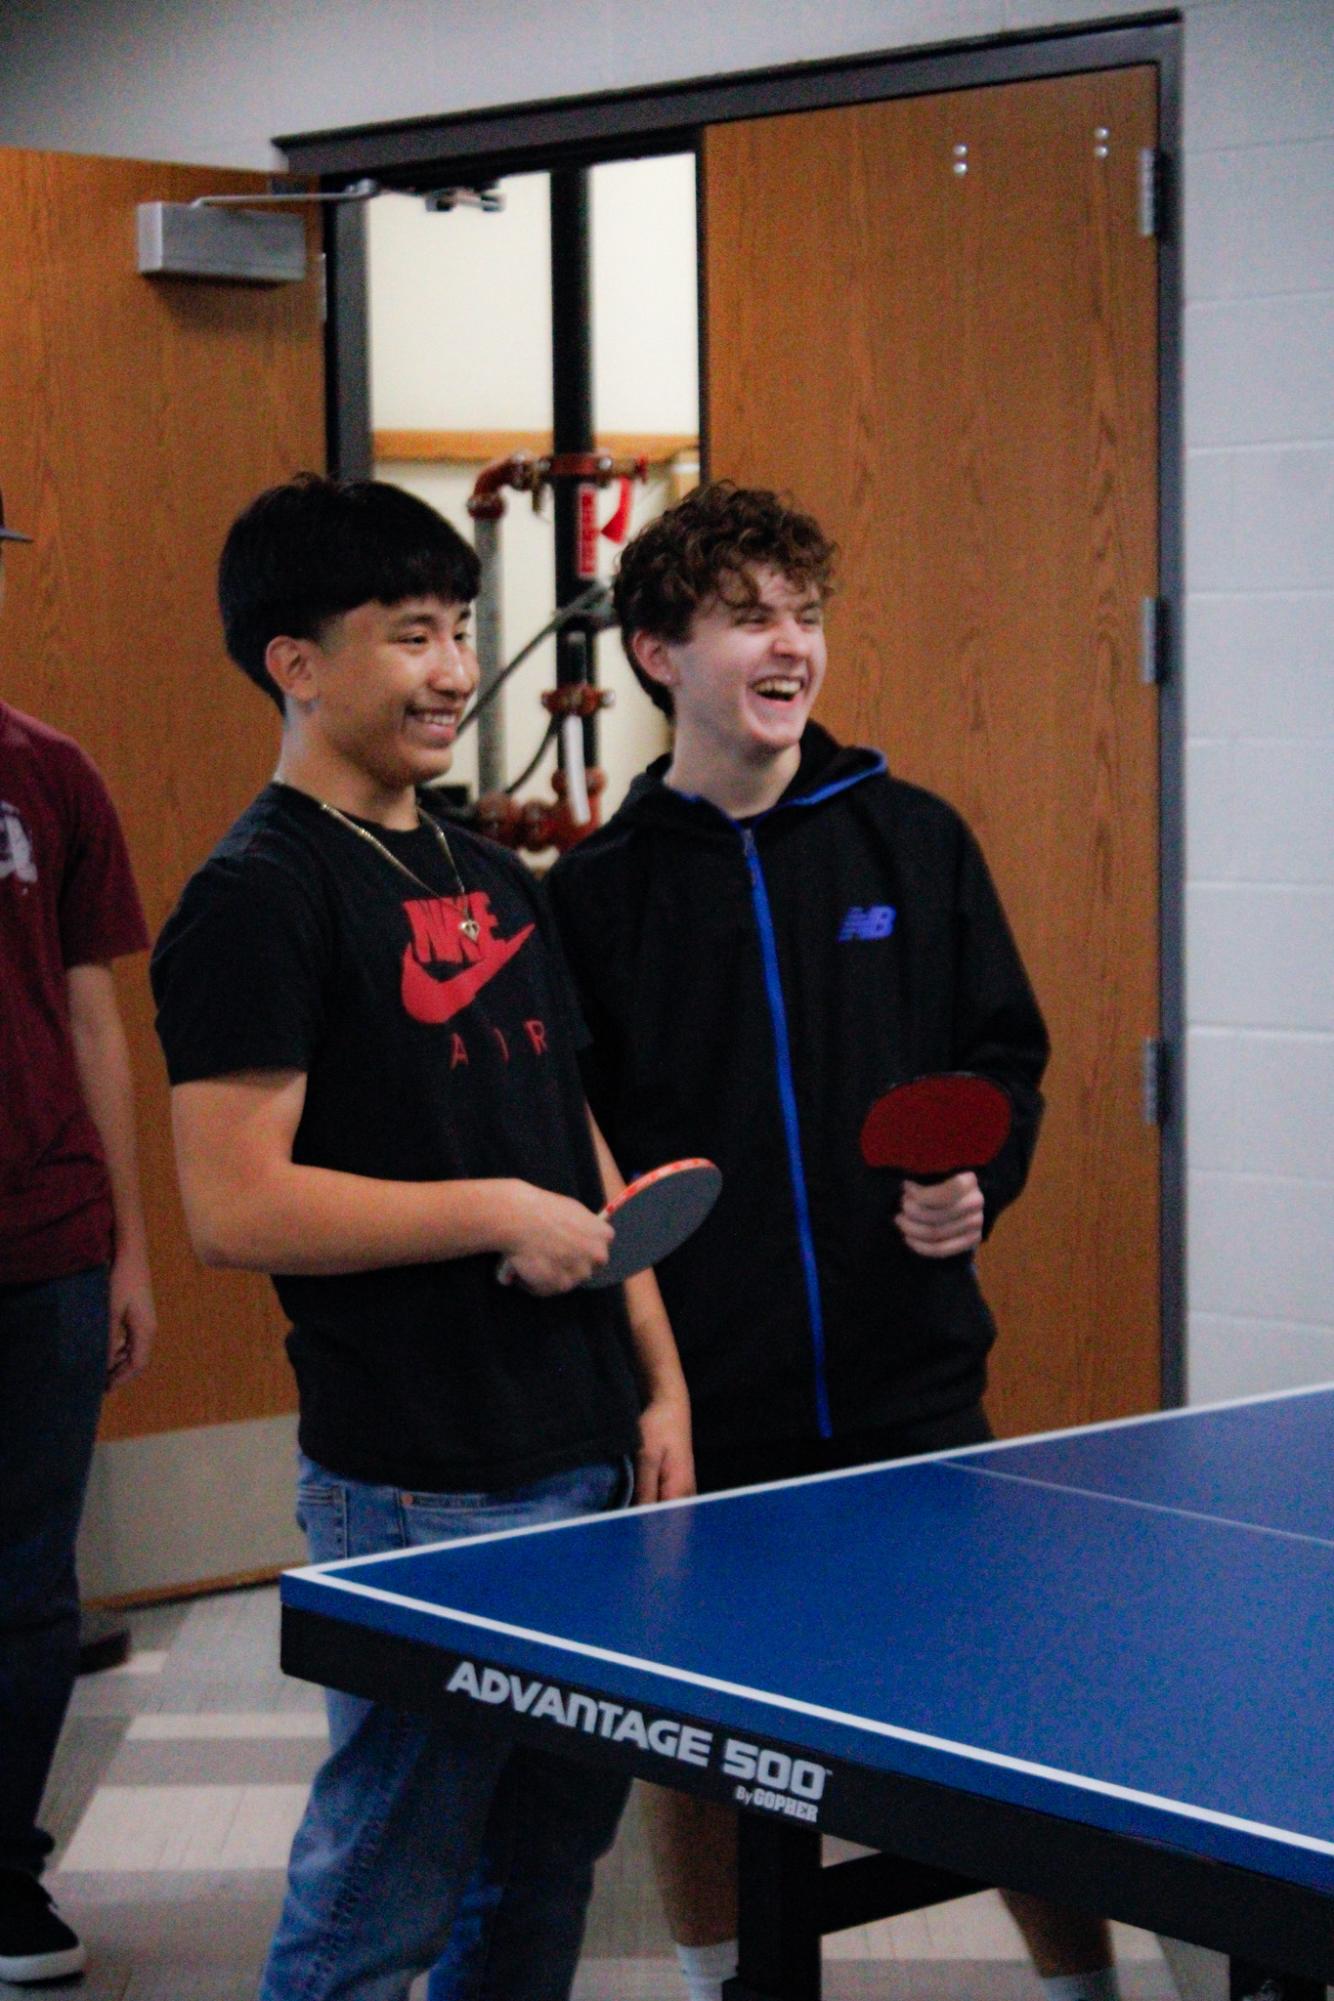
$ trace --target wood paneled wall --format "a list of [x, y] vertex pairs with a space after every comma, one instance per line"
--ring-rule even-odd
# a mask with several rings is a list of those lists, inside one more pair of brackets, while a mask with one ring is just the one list
[[[278, 287], [146, 279], [136, 274], [136, 204], [264, 187], [262, 176], [0, 150], [0, 354], [0, 477], [11, 519], [36, 538], [7, 556], [7, 601], [0, 625], [0, 688], [6, 699], [76, 736], [100, 766], [122, 817], [151, 928], [159, 928], [188, 875], [272, 771], [277, 743], [277, 713], [224, 657], [213, 593], [217, 556], [230, 519], [261, 487], [324, 460], [323, 362], [313, 213], [310, 274], [303, 284]], [[281, 1413], [295, 1406], [276, 1301], [263, 1277], [201, 1270], [187, 1243], [176, 1194], [162, 1061], [153, 1030], [145, 960], [117, 969], [138, 1088], [140, 1139], [161, 1332], [154, 1367], [107, 1403], [103, 1436], [118, 1438]]]

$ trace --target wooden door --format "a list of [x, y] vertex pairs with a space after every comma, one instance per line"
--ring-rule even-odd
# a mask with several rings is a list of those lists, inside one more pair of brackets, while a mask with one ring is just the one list
[[[136, 204], [263, 188], [263, 177], [162, 165], [0, 150], [0, 354], [0, 480], [11, 520], [35, 539], [7, 556], [7, 599], [0, 625], [0, 688], [7, 699], [77, 737], [101, 768], [122, 817], [151, 930], [159, 929], [188, 875], [273, 770], [277, 715], [223, 655], [214, 596], [216, 561], [230, 519], [263, 485], [324, 462], [323, 366], [314, 218], [307, 281], [279, 287], [144, 278], [136, 273]], [[290, 1549], [290, 1416], [295, 1400], [278, 1308], [265, 1278], [201, 1269], [187, 1243], [172, 1167], [165, 1076], [153, 1028], [145, 959], [121, 964], [117, 976], [137, 1084], [140, 1140], [160, 1332], [152, 1369], [107, 1402], [85, 1540], [85, 1589], [94, 1597], [170, 1589], [271, 1566]], [[281, 1438], [282, 1471], [268, 1464]]]
[[1029, 1188], [980, 1257], [981, 1275], [1001, 1328], [989, 1408], [1005, 1432], [1074, 1423], [1155, 1406], [1160, 1392], [1158, 1135], [1141, 1113], [1141, 1050], [1158, 1024], [1157, 699], [1139, 672], [1140, 600], [1156, 591], [1156, 245], [1138, 231], [1138, 154], [1156, 140], [1155, 71], [1137, 67], [741, 123], [710, 130], [704, 151], [708, 460], [711, 474], [792, 490], [842, 545], [841, 582], [830, 616], [831, 667], [819, 714], [836, 735], [881, 746], [895, 771], [952, 799], [982, 839], [1052, 1031], [1047, 1120]]

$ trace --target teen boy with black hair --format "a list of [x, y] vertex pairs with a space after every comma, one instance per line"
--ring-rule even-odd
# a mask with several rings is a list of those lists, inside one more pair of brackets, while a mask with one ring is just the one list
[[[976, 1442], [989, 1436], [981, 1402], [994, 1328], [970, 1256], [1023, 1186], [1037, 1135], [1048, 1046], [1043, 1023], [980, 850], [956, 813], [938, 798], [890, 777], [877, 752], [840, 746], [808, 719], [827, 669], [823, 617], [836, 555], [817, 523], [770, 494], [719, 483], [689, 497], [626, 545], [614, 591], [624, 646], [637, 679], [674, 725], [673, 751], [644, 773], [612, 820], [557, 863], [548, 886], [592, 1041], [583, 1062], [590, 1103], [626, 1166], [703, 1153], [723, 1167], [723, 1192], [709, 1221], [664, 1266], [661, 1283], [690, 1386], [698, 1483], [704, 1492]], [[856, 1140], [867, 1108], [887, 1085], [919, 1074], [965, 1068], [1002, 1083], [1015, 1107], [1013, 1135], [990, 1167], [931, 1186], [899, 1183], [863, 1165]], [[658, 1792], [651, 1811], [661, 1886], [692, 1998], [713, 2001], [735, 1964], [735, 1826], [726, 1808]], [[1105, 1926], [1029, 1897], [1009, 1899], [1052, 1996], [1101, 2001], [1116, 1993]]]
[[[444, 772], [476, 671], [466, 625], [479, 574], [473, 551], [425, 504], [389, 485], [304, 478], [262, 494], [233, 525], [222, 554], [218, 587], [228, 651], [284, 712], [277, 774], [189, 883], [152, 960], [185, 1208], [193, 1239], [205, 1261], [270, 1271], [293, 1327], [287, 1343], [301, 1392], [299, 1514], [316, 1561], [559, 1517], [690, 1491], [687, 1405], [670, 1333], [651, 1276], [617, 1292], [574, 1290], [605, 1259], [611, 1231], [597, 1211], [620, 1179], [586, 1111], [575, 1058], [581, 1030], [531, 877], [506, 851], [438, 820], [417, 787]], [[266, 2001], [390, 2001], [441, 1954], [464, 1886], [488, 1912], [485, 1968], [475, 1992], [497, 2001], [563, 2001], [574, 1973], [595, 1857], [611, 1842], [624, 1792], [616, 1779], [338, 1694], [329, 1696], [332, 1747], [293, 1845], [287, 1895], [260, 1992]], [[520, 1282], [496, 1284], [502, 1255]]]

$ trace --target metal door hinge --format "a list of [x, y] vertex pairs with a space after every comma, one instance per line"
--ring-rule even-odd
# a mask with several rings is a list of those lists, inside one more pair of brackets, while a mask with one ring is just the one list
[[1142, 1111], [1145, 1124], [1158, 1127], [1165, 1125], [1170, 1113], [1171, 1045], [1162, 1038], [1150, 1037], [1143, 1041], [1141, 1059]]
[[1145, 238], [1157, 238], [1167, 235], [1171, 186], [1169, 157], [1157, 148], [1141, 148], [1138, 157], [1138, 214], [1140, 235]]
[[1140, 654], [1141, 679], [1147, 686], [1161, 685], [1169, 679], [1171, 671], [1171, 638], [1170, 607], [1166, 598], [1145, 596], [1141, 601]]

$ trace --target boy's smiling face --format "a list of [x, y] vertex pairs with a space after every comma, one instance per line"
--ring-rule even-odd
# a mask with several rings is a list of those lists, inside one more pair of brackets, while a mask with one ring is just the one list
[[301, 653], [296, 675], [279, 683], [298, 709], [303, 737], [322, 759], [368, 781], [377, 795], [395, 796], [447, 772], [464, 707], [477, 684], [478, 668], [469, 637], [470, 607], [426, 596], [388, 605], [372, 600], [330, 620], [316, 641], [274, 643]]
[[688, 637], [679, 643], [638, 634], [634, 645], [641, 667], [671, 691], [678, 747], [695, 745], [711, 759], [755, 766], [796, 752], [825, 675], [827, 657], [821, 594], [813, 587], [797, 586], [772, 566], [757, 565], [725, 583], [723, 589], [695, 614]]

